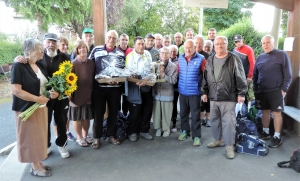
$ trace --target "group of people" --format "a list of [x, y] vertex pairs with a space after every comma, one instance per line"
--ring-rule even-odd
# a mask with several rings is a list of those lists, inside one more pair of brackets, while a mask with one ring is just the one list
[[[201, 146], [201, 125], [211, 127], [214, 141], [208, 144], [208, 148], [222, 147], [226, 146], [226, 156], [232, 160], [235, 156], [234, 152], [235, 136], [235, 104], [244, 102], [248, 91], [248, 86], [252, 81], [257, 104], [263, 112], [263, 131], [261, 138], [266, 139], [271, 137], [269, 133], [269, 118], [271, 110], [274, 117], [275, 134], [272, 138], [269, 147], [278, 147], [282, 142], [280, 136], [282, 125], [283, 98], [291, 82], [291, 67], [289, 58], [285, 52], [274, 48], [274, 38], [270, 35], [266, 35], [261, 39], [262, 47], [264, 52], [255, 59], [252, 48], [244, 44], [242, 35], [235, 35], [233, 42], [237, 47], [231, 52], [227, 48], [230, 41], [224, 36], [217, 36], [216, 29], [212, 28], [208, 30], [208, 41], [199, 35], [195, 36], [194, 31], [189, 28], [184, 32], [185, 42], [180, 32], [175, 33], [173, 45], [170, 36], [149, 33], [144, 37], [138, 36], [134, 38], [133, 48], [128, 46], [129, 36], [125, 34], [120, 35], [114, 30], [110, 30], [105, 34], [105, 45], [93, 46], [94, 31], [87, 27], [82, 34], [82, 40], [77, 41], [71, 56], [67, 54], [69, 41], [61, 36], [60, 40], [56, 34], [48, 33], [44, 34], [43, 47], [41, 42], [33, 38], [26, 39], [23, 43], [24, 56], [16, 57], [12, 70], [11, 81], [13, 93], [13, 109], [16, 113], [17, 137], [19, 162], [32, 162], [31, 175], [46, 177], [51, 175], [51, 168], [40, 163], [50, 152], [50, 124], [53, 115], [56, 128], [56, 143], [63, 158], [67, 158], [70, 154], [66, 147], [68, 139], [76, 141], [79, 145], [84, 147], [90, 144], [92, 148], [99, 149], [102, 140], [119, 146], [123, 142], [115, 137], [118, 110], [130, 118], [127, 133], [130, 141], [135, 142], [141, 137], [148, 140], [152, 140], [154, 136], [149, 133], [151, 120], [157, 136], [167, 137], [173, 132], [177, 132], [177, 102], [179, 98], [180, 112], [180, 133], [178, 140], [182, 141], [192, 136], [194, 146]], [[59, 64], [67, 60], [71, 61], [73, 65], [73, 72], [78, 76], [77, 89], [69, 99], [57, 100], [58, 95], [57, 91], [51, 91], [50, 98], [42, 95], [49, 77], [59, 68]], [[143, 80], [136, 82], [113, 82], [99, 83], [94, 77], [106, 69], [105, 61], [118, 61], [120, 68], [127, 68], [141, 76]], [[17, 116], [35, 102], [48, 105], [37, 110], [27, 121], [23, 122]], [[154, 86], [148, 86], [152, 69], [151, 62], [160, 62], [156, 69], [159, 80]], [[103, 134], [103, 123], [105, 113], [107, 113], [107, 139], [101, 139]], [[76, 135], [76, 139], [68, 130], [68, 120], [72, 121]], [[91, 119], [94, 119], [92, 129], [92, 137], [88, 136]]]

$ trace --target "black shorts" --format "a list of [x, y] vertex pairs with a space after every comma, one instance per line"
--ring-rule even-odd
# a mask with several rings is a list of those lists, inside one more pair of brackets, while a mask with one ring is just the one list
[[284, 102], [281, 90], [277, 90], [272, 92], [259, 93], [255, 93], [255, 97], [256, 103], [255, 105], [257, 109], [264, 110], [269, 110], [277, 112], [280, 112], [284, 110]]
[[202, 112], [206, 111], [208, 114], [210, 111], [210, 102], [209, 98], [207, 98], [207, 102], [203, 102], [201, 99], [201, 105], [200, 112]]

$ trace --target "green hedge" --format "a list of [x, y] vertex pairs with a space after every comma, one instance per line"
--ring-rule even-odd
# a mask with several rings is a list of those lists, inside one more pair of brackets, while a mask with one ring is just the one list
[[8, 64], [13, 63], [14, 58], [18, 55], [21, 55], [22, 53], [22, 48], [20, 43], [13, 43], [9, 41], [8, 42], [8, 38], [5, 34], [1, 33], [0, 34], [0, 66], [5, 65], [3, 64]]
[[261, 47], [261, 38], [267, 33], [262, 33], [257, 31], [252, 24], [251, 20], [248, 18], [243, 18], [243, 19], [234, 24], [227, 29], [222, 31], [218, 32], [218, 35], [222, 35], [227, 37], [228, 39], [228, 50], [232, 51], [233, 50], [235, 46], [234, 41], [233, 39], [234, 35], [239, 34], [243, 37], [244, 41], [245, 44], [253, 48], [255, 56], [256, 57], [263, 52], [262, 48]]

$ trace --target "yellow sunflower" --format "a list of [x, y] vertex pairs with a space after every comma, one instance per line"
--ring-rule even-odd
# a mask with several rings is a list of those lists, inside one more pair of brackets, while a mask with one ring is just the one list
[[55, 72], [54, 71], [53, 76], [58, 75], [60, 75], [64, 72], [61, 70], [59, 70]]
[[78, 79], [79, 78], [75, 75], [77, 74], [72, 73], [68, 73], [66, 76], [66, 80], [69, 84], [70, 85], [71, 83], [72, 86], [75, 85]]
[[65, 71], [70, 72], [71, 71], [73, 66], [70, 61], [67, 60], [65, 61], [59, 65], [59, 70], [63, 71], [64, 73]]
[[71, 96], [72, 92], [69, 90], [65, 90], [64, 94], [69, 97]]
[[78, 86], [74, 85], [69, 87], [69, 91], [73, 93], [73, 92], [77, 90], [77, 87]]

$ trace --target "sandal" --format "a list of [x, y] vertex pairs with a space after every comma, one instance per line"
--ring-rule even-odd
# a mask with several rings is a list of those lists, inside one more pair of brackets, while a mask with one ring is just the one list
[[88, 144], [92, 144], [93, 143], [93, 139], [89, 136], [87, 136], [86, 138], [85, 136], [85, 140]]
[[94, 139], [93, 143], [92, 143], [91, 147], [95, 149], [99, 149], [101, 145], [100, 140], [101, 139]]
[[40, 172], [43, 171], [43, 168], [42, 168], [35, 170], [32, 168], [30, 170], [30, 174], [34, 176], [44, 177], [48, 177], [52, 175], [51, 174], [50, 172], [45, 170], [45, 172]]
[[88, 144], [84, 138], [80, 139], [75, 141], [79, 144], [77, 145], [79, 145], [83, 147], [87, 147], [88, 145]]
[[108, 137], [106, 141], [109, 143], [111, 143], [115, 145], [120, 145], [122, 142], [118, 139], [117, 139], [112, 136], [111, 136], [109, 137]]

